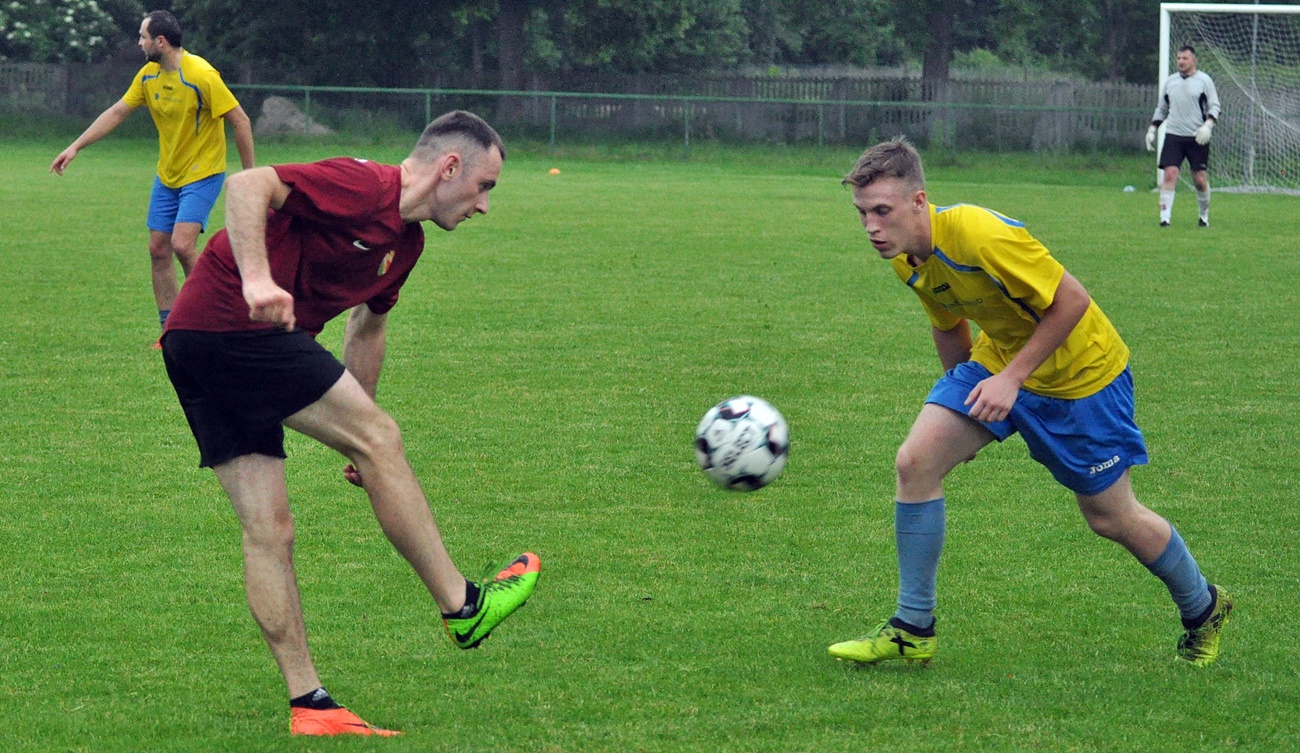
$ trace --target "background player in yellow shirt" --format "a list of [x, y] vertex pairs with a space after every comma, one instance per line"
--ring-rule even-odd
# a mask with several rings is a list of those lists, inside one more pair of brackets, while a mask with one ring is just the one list
[[123, 98], [103, 112], [74, 142], [56, 157], [50, 169], [60, 175], [81, 149], [107, 136], [139, 106], [147, 107], [159, 132], [160, 155], [147, 218], [153, 287], [161, 325], [165, 321], [179, 290], [173, 256], [179, 261], [185, 276], [191, 271], [198, 256], [197, 237], [204, 229], [224, 181], [226, 166], [225, 121], [232, 125], [236, 144], [244, 170], [255, 166], [251, 121], [214, 68], [205, 60], [182, 49], [182, 32], [175, 16], [164, 10], [147, 14], [141, 24], [138, 42], [147, 59]]
[[[1210, 665], [1218, 656], [1220, 634], [1234, 603], [1227, 592], [1208, 583], [1175, 528], [1135, 499], [1128, 467], [1147, 462], [1146, 447], [1136, 424], [1128, 348], [1084, 287], [1016, 220], [977, 206], [936, 207], [928, 202], [920, 155], [901, 137], [869, 148], [845, 178], [872, 245], [922, 301], [945, 373], [932, 390], [897, 455], [896, 536], [900, 580], [897, 612], [862, 638], [832, 645], [830, 655], [863, 664], [895, 659], [928, 662], [935, 654], [936, 573], [945, 533], [944, 480], [949, 472], [990, 443], [1020, 432], [1035, 459], [1076, 495], [1079, 508], [1093, 532], [1122, 545], [1165, 584], [1181, 614], [1184, 630], [1176, 655], [1196, 665]], [[972, 343], [972, 320], [981, 330]]]

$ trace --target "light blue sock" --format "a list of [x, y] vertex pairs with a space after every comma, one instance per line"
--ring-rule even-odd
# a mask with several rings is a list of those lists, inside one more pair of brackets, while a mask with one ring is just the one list
[[1171, 524], [1171, 537], [1166, 549], [1157, 559], [1146, 567], [1166, 585], [1184, 620], [1194, 620], [1211, 606], [1212, 598], [1208, 585], [1195, 560], [1176, 529]]
[[919, 628], [927, 628], [933, 624], [937, 585], [937, 570], [945, 534], [945, 499], [941, 498], [919, 503], [896, 503], [896, 541], [899, 572], [899, 590], [897, 619]]

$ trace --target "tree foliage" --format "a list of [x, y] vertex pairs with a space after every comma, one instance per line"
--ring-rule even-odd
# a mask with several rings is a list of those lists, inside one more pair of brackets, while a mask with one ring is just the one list
[[[180, 17], [188, 46], [220, 66], [239, 63], [257, 71], [259, 80], [320, 84], [404, 86], [426, 85], [442, 73], [471, 74], [477, 86], [521, 87], [523, 71], [571, 71], [689, 73], [754, 65], [920, 66], [928, 79], [946, 79], [954, 61], [992, 60], [1011, 69], [1046, 71], [1098, 80], [1149, 81], [1155, 68], [1157, 4], [1144, 0], [1078, 0], [1073, 3], [1043, 3], [1038, 0], [672, 0], [506, 0], [422, 2], [403, 0], [176, 0], [164, 4]], [[133, 39], [137, 20], [145, 9], [135, 0], [0, 0], [0, 57], [38, 61], [93, 60], [119, 44], [106, 41], [115, 35]]]
[[0, 61], [7, 60], [30, 62], [92, 62], [104, 57], [123, 44], [124, 36], [135, 39], [144, 10], [137, 0], [12, 0], [0, 4]]

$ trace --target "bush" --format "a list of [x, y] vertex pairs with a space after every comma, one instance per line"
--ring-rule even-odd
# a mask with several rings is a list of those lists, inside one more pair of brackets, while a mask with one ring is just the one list
[[11, 0], [0, 4], [0, 61], [49, 63], [56, 62], [92, 62], [102, 59], [123, 43], [124, 25], [143, 18], [143, 8], [137, 0], [107, 0], [104, 6], [95, 0]]

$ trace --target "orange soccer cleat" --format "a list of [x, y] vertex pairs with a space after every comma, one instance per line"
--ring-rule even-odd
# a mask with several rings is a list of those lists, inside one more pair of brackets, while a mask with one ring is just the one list
[[400, 735], [399, 731], [383, 729], [367, 723], [348, 709], [341, 707], [323, 710], [300, 707], [292, 707], [291, 712], [290, 734], [296, 735], [330, 736], [339, 735], [364, 735], [393, 736]]

